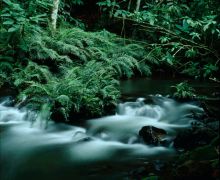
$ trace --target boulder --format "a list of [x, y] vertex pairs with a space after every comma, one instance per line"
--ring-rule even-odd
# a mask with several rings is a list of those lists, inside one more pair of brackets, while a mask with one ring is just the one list
[[152, 126], [145, 126], [139, 131], [139, 135], [143, 141], [147, 144], [152, 145], [159, 145], [161, 141], [161, 137], [167, 134], [165, 130]]

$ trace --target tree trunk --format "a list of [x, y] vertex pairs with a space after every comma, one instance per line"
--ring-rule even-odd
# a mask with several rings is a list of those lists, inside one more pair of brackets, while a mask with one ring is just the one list
[[127, 6], [127, 11], [130, 11], [131, 4], [131, 0], [129, 0], [128, 7]]
[[139, 12], [141, 1], [142, 0], [137, 0], [136, 6], [136, 10], [134, 11]]
[[57, 23], [58, 12], [60, 0], [53, 0], [53, 4], [51, 16], [51, 26], [53, 31], [57, 30], [56, 29]]

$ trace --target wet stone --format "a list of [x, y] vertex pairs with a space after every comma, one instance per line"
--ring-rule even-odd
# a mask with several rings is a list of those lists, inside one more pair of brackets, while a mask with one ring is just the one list
[[152, 145], [159, 145], [159, 144], [161, 140], [161, 136], [165, 135], [167, 134], [165, 130], [158, 128], [157, 128], [153, 126], [145, 126], [139, 131], [139, 135], [143, 141], [147, 144]]

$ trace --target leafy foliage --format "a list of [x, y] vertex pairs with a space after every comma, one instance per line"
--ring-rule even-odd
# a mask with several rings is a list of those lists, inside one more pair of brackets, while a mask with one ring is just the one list
[[182, 99], [183, 98], [191, 98], [195, 97], [195, 90], [191, 87], [189, 85], [185, 80], [184, 82], [182, 82], [178, 84], [174, 85], [176, 86], [170, 86], [174, 88], [175, 88], [174, 97]]
[[[192, 68], [188, 66], [188, 61], [195, 67], [199, 59], [203, 59], [199, 62], [200, 68], [198, 73], [191, 73], [188, 75], [195, 75], [194, 78], [208, 78], [211, 76], [217, 76], [216, 72], [219, 67], [220, 56], [219, 55], [219, 49], [220, 27], [219, 18], [220, 8], [219, 10], [220, 5], [218, 1], [207, 1], [203, 0], [201, 1], [195, 0], [189, 3], [185, 1], [153, 1], [151, 2], [143, 0], [139, 12], [135, 11], [135, 4], [132, 2], [132, 8], [128, 8], [129, 4], [129, 1], [120, 1], [122, 2], [114, 1], [104, 0], [99, 3], [99, 6], [107, 8], [110, 7], [115, 6], [114, 11], [114, 17], [123, 21], [127, 21], [135, 25], [133, 31], [143, 35], [139, 37], [136, 33], [135, 38], [143, 42], [143, 44], [148, 44], [147, 48], [156, 58], [161, 60], [160, 64], [164, 66], [184, 73], [191, 72]], [[207, 67], [211, 67], [209, 64], [212, 64], [212, 68], [206, 71]], [[160, 49], [160, 52], [155, 50], [153, 49]], [[111, 7], [108, 11], [112, 11]], [[122, 29], [126, 28], [123, 25]], [[118, 2], [115, 4], [112, 2]]]
[[105, 67], [104, 69], [102, 62], [89, 61], [84, 67], [76, 66], [65, 66], [61, 67], [63, 73], [60, 74], [59, 77], [53, 75], [48, 71], [47, 67], [39, 66], [35, 63], [30, 63], [26, 68], [15, 74], [15, 79], [14, 83], [20, 90], [19, 100], [22, 101], [25, 96], [28, 105], [33, 108], [37, 109], [41, 109], [41, 104], [49, 103], [51, 107], [57, 109], [67, 118], [70, 110], [77, 112], [81, 110], [86, 110], [93, 115], [102, 113], [104, 106], [115, 105], [116, 101], [119, 96], [118, 81], [113, 78], [113, 69], [110, 67]]
[[70, 29], [61, 28], [54, 37], [50, 37], [48, 33], [43, 36], [35, 36], [35, 41], [29, 37], [29, 47], [30, 55], [31, 59], [35, 59], [36, 62], [40, 61], [41, 63], [45, 63], [45, 61], [49, 61], [58, 65], [63, 63], [79, 65], [82, 65], [92, 60], [104, 63], [107, 66], [113, 67], [118, 74], [118, 76], [124, 76], [131, 77], [133, 74], [133, 70], [136, 69], [140, 71], [141, 73], [149, 75], [151, 73], [150, 68], [147, 63], [143, 64], [143, 63], [147, 61], [142, 62], [142, 70], [139, 65], [139, 63], [143, 58], [146, 53], [145, 49], [141, 46], [137, 44], [132, 44], [128, 43], [127, 46], [122, 39], [119, 39], [114, 35], [106, 31], [102, 31], [93, 33], [84, 31], [78, 28], [74, 28]]
[[[138, 44], [130, 43], [105, 30], [98, 32], [86, 32], [82, 29], [73, 27], [69, 25], [61, 27], [53, 34], [44, 27], [47, 21], [50, 5], [51, 1], [36, 1], [40, 4], [32, 4], [32, 1], [23, 3], [19, 2], [15, 3], [9, 0], [4, 0], [6, 5], [1, 15], [3, 24], [1, 28], [1, 45], [3, 48], [1, 56], [1, 81], [5, 82], [7, 81], [17, 88], [19, 92], [17, 99], [21, 102], [25, 101], [25, 103], [31, 108], [42, 112], [43, 116], [51, 116], [45, 111], [60, 111], [67, 120], [70, 111], [75, 112], [85, 111], [91, 115], [95, 115], [102, 114], [106, 107], [115, 105], [119, 97], [118, 77], [131, 77], [135, 69], [141, 73], [149, 75], [151, 73], [149, 65], [142, 57], [146, 52], [144, 48]], [[38, 8], [42, 5], [46, 13], [42, 15]], [[27, 7], [27, 11], [23, 10]], [[10, 76], [10, 80], [6, 77]], [[33, 12], [35, 8], [37, 11]]]

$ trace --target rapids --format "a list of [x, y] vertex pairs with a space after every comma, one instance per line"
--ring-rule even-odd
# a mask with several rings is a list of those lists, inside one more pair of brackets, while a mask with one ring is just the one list
[[[169, 98], [158, 96], [150, 96], [152, 103], [145, 103], [145, 98], [139, 98], [134, 102], [126, 102], [118, 104], [117, 111], [115, 115], [95, 119], [87, 120], [83, 127], [72, 126], [60, 123], [55, 123], [51, 121], [48, 123], [44, 119], [40, 119], [37, 114], [24, 108], [21, 109], [15, 106], [10, 106], [10, 100], [6, 99], [0, 103], [0, 136], [1, 140], [0, 147], [1, 165], [0, 170], [1, 180], [24, 180], [29, 179], [38, 180], [51, 179], [56, 180], [72, 178], [79, 179], [123, 179], [126, 175], [127, 170], [133, 165], [140, 163], [146, 163], [153, 161], [169, 159], [175, 156], [175, 150], [172, 146], [172, 141], [178, 131], [189, 127], [191, 122], [195, 121], [191, 113], [203, 113], [203, 109], [192, 103], [179, 103]], [[162, 138], [170, 142], [168, 146], [154, 146], [145, 144], [140, 139], [138, 132], [144, 126], [152, 126], [163, 129], [168, 133]], [[46, 122], [48, 127], [45, 128]]]

